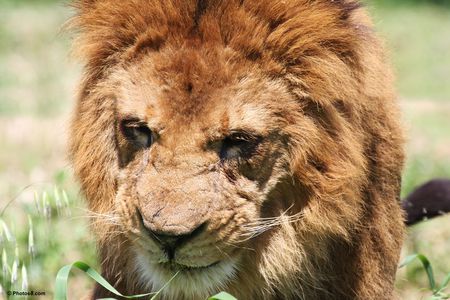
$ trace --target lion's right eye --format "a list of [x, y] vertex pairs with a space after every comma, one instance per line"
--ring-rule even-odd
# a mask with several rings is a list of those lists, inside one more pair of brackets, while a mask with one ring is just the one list
[[261, 137], [255, 136], [245, 133], [240, 132], [236, 132], [225, 138], [222, 142], [222, 147], [220, 153], [221, 159], [230, 159], [240, 157], [250, 157], [253, 153], [256, 147], [261, 140]]
[[123, 134], [126, 139], [132, 144], [137, 147], [142, 148], [146, 148], [150, 147], [153, 143], [154, 139], [153, 134], [146, 124], [135, 120], [125, 120], [121, 122], [120, 128]]

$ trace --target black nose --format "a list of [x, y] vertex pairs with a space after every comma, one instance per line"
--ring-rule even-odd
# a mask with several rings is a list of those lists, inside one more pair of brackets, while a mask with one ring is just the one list
[[206, 223], [204, 223], [187, 234], [174, 235], [159, 231], [154, 231], [145, 226], [146, 230], [151, 238], [158, 243], [168, 256], [169, 260], [173, 259], [175, 254], [175, 250], [182, 245], [188, 242], [198, 235], [203, 231], [206, 226]]
[[177, 234], [172, 231], [161, 229], [156, 229], [152, 226], [145, 222], [139, 211], [138, 213], [142, 224], [149, 237], [153, 239], [167, 254], [169, 259], [172, 260], [174, 257], [176, 248], [188, 242], [203, 232], [206, 226], [206, 222], [202, 224], [188, 232], [184, 232], [181, 234]]

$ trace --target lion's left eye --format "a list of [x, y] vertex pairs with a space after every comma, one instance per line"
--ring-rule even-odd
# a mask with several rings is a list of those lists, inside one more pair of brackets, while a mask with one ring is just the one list
[[221, 149], [220, 154], [221, 159], [230, 159], [240, 157], [250, 157], [253, 153], [255, 149], [261, 138], [259, 137], [243, 133], [233, 133], [227, 137], [222, 141], [222, 145]]
[[131, 120], [125, 120], [121, 122], [121, 130], [126, 139], [132, 144], [137, 147], [142, 148], [146, 148], [150, 147], [153, 143], [154, 139], [153, 138], [153, 134], [146, 124], [137, 121]]

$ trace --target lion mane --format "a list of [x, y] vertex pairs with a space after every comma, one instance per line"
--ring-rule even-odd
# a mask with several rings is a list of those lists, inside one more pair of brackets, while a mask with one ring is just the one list
[[[135, 294], [156, 291], [177, 274], [160, 295], [161, 299], [203, 299], [223, 289], [240, 299], [393, 299], [394, 282], [404, 231], [403, 217], [399, 202], [402, 168], [404, 159], [403, 140], [391, 74], [382, 46], [361, 2], [349, 0], [122, 0], [80, 0], [73, 3], [77, 13], [69, 24], [76, 31], [75, 52], [85, 66], [71, 128], [70, 152], [74, 170], [95, 219], [91, 226], [96, 236], [103, 276], [123, 294]], [[92, 295], [92, 299], [112, 296], [98, 285]]]

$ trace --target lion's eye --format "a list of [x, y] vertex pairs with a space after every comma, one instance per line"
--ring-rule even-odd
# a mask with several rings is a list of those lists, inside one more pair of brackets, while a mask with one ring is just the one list
[[153, 132], [149, 129], [147, 125], [141, 122], [133, 120], [125, 120], [121, 122], [121, 130], [126, 139], [132, 144], [137, 147], [143, 148], [147, 148], [151, 146], [153, 142]]
[[230, 159], [240, 157], [250, 157], [255, 149], [257, 145], [261, 138], [259, 137], [244, 133], [233, 133], [225, 138], [222, 142], [222, 146], [221, 148], [220, 155], [221, 159]]

